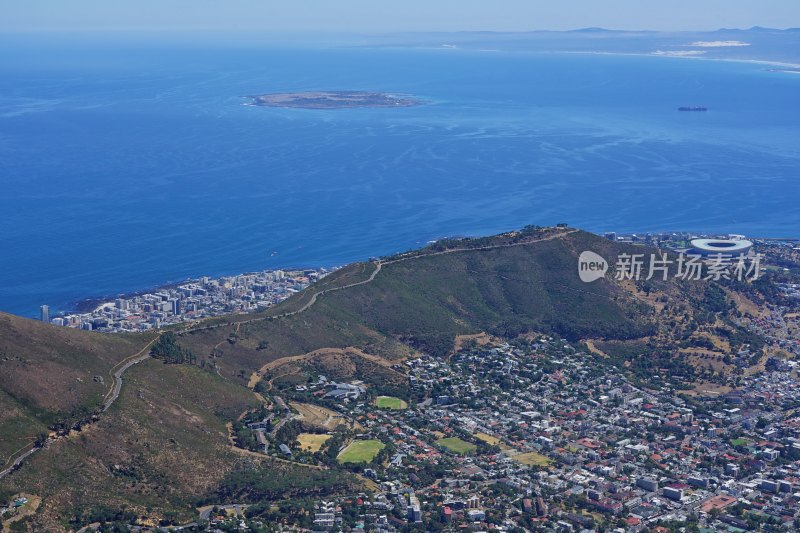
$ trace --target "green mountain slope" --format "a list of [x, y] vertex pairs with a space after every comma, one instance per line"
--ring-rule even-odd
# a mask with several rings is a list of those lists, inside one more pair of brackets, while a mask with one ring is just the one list
[[[368, 279], [377, 267], [375, 263], [354, 265], [325, 278], [323, 287], [314, 287], [257, 318], [248, 317], [232, 323], [217, 322], [212, 329], [201, 329], [181, 335], [181, 343], [231, 377], [244, 380], [270, 360], [307, 353], [317, 349], [355, 346], [381, 354], [388, 339], [400, 340], [416, 348], [439, 356], [450, 352], [455, 336], [483, 332], [507, 338], [527, 332], [551, 333], [574, 340], [582, 338], [630, 339], [647, 335], [654, 331], [652, 310], [609, 280], [600, 280], [588, 286], [577, 275], [577, 256], [587, 248], [610, 256], [619, 246], [591, 234], [576, 231], [530, 230], [513, 236], [449, 243], [450, 249], [429, 249], [420, 254], [387, 259], [371, 282], [348, 286]], [[280, 316], [303, 308], [316, 291], [344, 286], [349, 287], [319, 295], [314, 304], [298, 315]]]
[[[287, 384], [321, 372], [335, 379], [357, 378], [379, 386], [402, 387], [404, 375], [391, 365], [418, 350], [447, 357], [458, 335], [482, 333], [508, 338], [530, 333], [549, 333], [575, 341], [592, 340], [614, 364], [630, 366], [645, 376], [679, 358], [676, 341], [693, 335], [702, 314], [706, 322], [721, 324], [728, 309], [722, 289], [691, 283], [618, 283], [609, 277], [587, 285], [578, 278], [577, 259], [582, 250], [592, 250], [607, 258], [632, 249], [579, 230], [530, 228], [490, 238], [447, 241], [407, 254], [348, 266], [265, 313], [217, 318], [174, 333], [179, 347], [196, 355], [197, 365], [171, 365], [150, 359], [128, 370], [118, 402], [81, 432], [58, 440], [29, 458], [19, 470], [0, 480], [0, 498], [22, 491], [45, 498], [34, 524], [41, 530], [59, 530], [83, 524], [122, 507], [143, 519], [171, 517], [183, 523], [196, 516], [193, 506], [221, 497], [241, 497], [248, 492], [236, 484], [247, 478], [274, 495], [324, 494], [352, 486], [340, 473], [314, 471], [313, 475], [298, 465], [278, 464], [231, 447], [226, 425], [262, 400], [245, 386], [253, 386], [280, 366]], [[97, 410], [111, 387], [111, 368], [148, 345], [154, 337], [105, 335], [53, 327], [1, 314], [0, 323], [0, 445], [7, 456], [52, 424], [71, 422]], [[246, 477], [229, 478], [243, 461], [251, 463]], [[685, 363], [671, 374], [691, 379], [692, 365]], [[725, 304], [709, 315], [711, 300]]]

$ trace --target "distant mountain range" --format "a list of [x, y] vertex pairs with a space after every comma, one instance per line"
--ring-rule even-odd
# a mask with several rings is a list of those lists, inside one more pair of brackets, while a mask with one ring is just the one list
[[706, 32], [690, 31], [685, 30], [681, 31], [639, 30], [617, 30], [598, 27], [593, 27], [583, 28], [567, 31], [574, 33], [594, 33], [598, 32], [619, 33], [640, 33], [644, 32], [651, 33], [689, 33], [693, 34], [698, 33], [729, 32], [764, 32], [768, 33], [783, 32], [799, 32], [800, 28], [789, 28], [785, 29], [769, 28], [757, 26], [749, 28], [722, 28], [715, 30], [710, 30]]

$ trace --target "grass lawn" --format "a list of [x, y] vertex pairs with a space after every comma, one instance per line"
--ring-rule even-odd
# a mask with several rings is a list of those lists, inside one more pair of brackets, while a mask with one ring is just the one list
[[436, 443], [457, 454], [464, 455], [476, 452], [477, 446], [461, 439], [457, 437], [450, 437], [437, 440]]
[[305, 433], [301, 433], [297, 438], [300, 444], [301, 449], [313, 452], [317, 452], [327, 440], [331, 438], [332, 435]]
[[732, 439], [729, 443], [733, 446], [746, 446], [750, 443], [747, 439], [741, 438], [736, 438], [738, 439]]
[[490, 435], [482, 432], [478, 432], [475, 436], [477, 438], [490, 445], [496, 446], [501, 443], [500, 439]]
[[352, 421], [340, 414], [327, 408], [312, 404], [294, 402], [290, 402], [289, 405], [300, 414], [303, 421], [308, 424], [326, 430], [333, 430], [339, 425], [347, 425]]
[[406, 409], [408, 406], [407, 402], [399, 398], [388, 396], [380, 396], [375, 399], [375, 404], [378, 408], [385, 409], [399, 410]]
[[361, 462], [370, 463], [385, 446], [383, 443], [377, 440], [358, 440], [353, 442], [342, 451], [337, 458], [340, 463], [357, 463]]
[[519, 454], [512, 457], [512, 459], [522, 464], [530, 466], [547, 466], [551, 463], [550, 459], [538, 453], [534, 452], [529, 452], [527, 453]]

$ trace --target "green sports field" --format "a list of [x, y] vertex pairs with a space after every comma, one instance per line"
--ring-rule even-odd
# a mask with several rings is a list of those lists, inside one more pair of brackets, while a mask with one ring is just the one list
[[375, 404], [378, 408], [385, 409], [400, 410], [408, 408], [408, 403], [401, 399], [396, 397], [386, 396], [380, 396], [375, 399]]
[[450, 437], [437, 440], [437, 444], [444, 447], [454, 453], [464, 455], [472, 453], [477, 450], [477, 446], [461, 439], [457, 437]]
[[358, 440], [353, 442], [340, 453], [337, 459], [339, 463], [370, 463], [385, 446], [383, 443], [377, 440]]

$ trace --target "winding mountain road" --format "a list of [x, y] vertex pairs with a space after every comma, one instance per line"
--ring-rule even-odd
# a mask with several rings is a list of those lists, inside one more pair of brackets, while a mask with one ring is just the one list
[[379, 261], [374, 263], [376, 267], [370, 276], [365, 280], [337, 287], [334, 287], [314, 293], [309, 301], [302, 307], [294, 311], [285, 313], [277, 316], [282, 317], [290, 316], [299, 314], [305, 311], [314, 305], [319, 297], [329, 293], [350, 288], [361, 285], [367, 284], [372, 282], [381, 270], [384, 263]]
[[[131, 367], [149, 358], [149, 351], [153, 344], [157, 341], [161, 334], [160, 333], [138, 352], [120, 361], [109, 370], [109, 374], [114, 378], [114, 384], [105, 397], [99, 412], [104, 412], [108, 410], [118, 398], [121, 392], [123, 374]], [[13, 472], [16, 468], [22, 464], [24, 460], [43, 447], [35, 446], [15, 458], [10, 466], [0, 472], [0, 479]], [[44, 448], [59, 438], [49, 437], [45, 443]]]
[[[559, 232], [539, 239], [506, 244], [490, 245], [482, 247], [464, 248], [454, 248], [431, 253], [401, 257], [388, 261], [374, 261], [375, 269], [367, 279], [341, 286], [321, 290], [314, 293], [306, 304], [296, 310], [277, 315], [266, 316], [236, 323], [238, 329], [239, 325], [275, 318], [287, 317], [300, 314], [312, 307], [317, 301], [319, 297], [329, 293], [371, 283], [381, 271], [383, 266], [421, 258], [470, 251], [485, 251], [495, 249], [527, 245], [563, 237], [578, 231], [573, 229]], [[149, 350], [162, 334], [160, 333], [137, 353], [124, 359], [112, 367], [109, 372], [114, 380], [113, 388], [106, 394], [100, 412], [106, 412], [118, 398], [121, 392], [124, 373], [133, 366], [149, 358]], [[12, 472], [28, 457], [42, 448], [35, 447], [18, 456], [9, 467], [0, 472], [0, 479]], [[196, 328], [187, 327], [184, 332], [232, 326], [233, 322]], [[48, 439], [47, 445], [53, 439]]]
[[[485, 251], [495, 249], [527, 245], [551, 240], [569, 235], [579, 230], [571, 230], [560, 232], [539, 239], [514, 243], [483, 246], [484, 247], [460, 248], [454, 248], [436, 252], [417, 255], [412, 255], [388, 261], [374, 261], [376, 267], [368, 279], [338, 287], [334, 287], [314, 293], [309, 301], [299, 309], [276, 316], [281, 317], [296, 315], [305, 311], [316, 303], [318, 297], [333, 292], [371, 283], [381, 271], [384, 265], [389, 265], [411, 260], [425, 258], [453, 253], [472, 251]], [[252, 320], [264, 320], [263, 316], [262, 318]]]
[[9, 467], [4, 470], [0, 471], [0, 479], [1, 479], [12, 472], [28, 457], [40, 449], [39, 447], [34, 447], [27, 451], [16, 458]]
[[101, 412], [107, 411], [118, 398], [121, 392], [123, 374], [131, 367], [149, 358], [149, 351], [153, 344], [161, 337], [160, 333], [141, 350], [135, 354], [121, 361], [109, 371], [114, 379], [114, 384], [112, 388], [106, 396], [102, 405]]
[[333, 292], [371, 283], [381, 271], [384, 266], [412, 260], [426, 258], [434, 256], [471, 251], [482, 251], [528, 245], [560, 238], [578, 232], [577, 228], [565, 231], [561, 231], [554, 234], [538, 239], [505, 244], [490, 245], [479, 247], [454, 248], [441, 251], [417, 255], [411, 255], [387, 261], [379, 260], [372, 262], [376, 267], [367, 279], [341, 286], [321, 290], [313, 293], [309, 301], [297, 310], [275, 315], [264, 316], [242, 321], [224, 323], [185, 329], [184, 333], [190, 333], [194, 331], [208, 330], [235, 325], [247, 324], [277, 318], [289, 317], [303, 313], [314, 305], [320, 296]]

